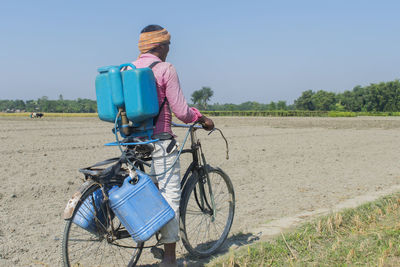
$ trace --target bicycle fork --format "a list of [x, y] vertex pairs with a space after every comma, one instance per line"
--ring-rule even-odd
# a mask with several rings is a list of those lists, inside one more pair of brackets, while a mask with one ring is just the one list
[[[207, 184], [210, 196], [211, 203], [211, 207], [212, 214], [211, 221], [214, 222], [216, 217], [216, 209], [215, 205], [214, 196], [211, 185], [211, 183], [209, 175], [207, 168], [207, 165], [204, 154], [200, 145], [201, 160], [202, 158], [203, 166], [203, 170], [205, 174], [205, 177]], [[203, 186], [200, 187], [201, 195], [202, 196], [201, 198], [202, 206], [203, 204], [203, 198], [205, 198], [205, 200], [208, 206], [210, 205], [207, 202], [205, 191]]]

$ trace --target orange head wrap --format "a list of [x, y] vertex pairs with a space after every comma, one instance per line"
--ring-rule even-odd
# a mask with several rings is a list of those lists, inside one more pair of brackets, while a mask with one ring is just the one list
[[138, 47], [140, 51], [141, 55], [142, 54], [146, 53], [159, 46], [163, 44], [166, 44], [170, 42], [170, 36], [169, 32], [165, 29], [160, 30], [148, 32], [141, 33], [139, 39]]

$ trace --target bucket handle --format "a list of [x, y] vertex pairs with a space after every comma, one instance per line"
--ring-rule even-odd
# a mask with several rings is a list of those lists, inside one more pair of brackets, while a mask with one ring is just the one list
[[123, 183], [123, 187], [124, 186], [128, 184], [135, 185], [139, 182], [140, 178], [138, 174], [137, 178], [136, 176], [135, 179], [131, 177], [133, 176], [130, 175], [126, 177]]
[[123, 183], [123, 186], [127, 186], [132, 180], [132, 179], [131, 175], [130, 175], [126, 177]]
[[121, 64], [119, 67], [120, 70], [125, 67], [129, 67], [128, 66], [132, 68], [132, 69], [136, 69], [136, 67], [131, 63], [123, 63], [125, 64]]

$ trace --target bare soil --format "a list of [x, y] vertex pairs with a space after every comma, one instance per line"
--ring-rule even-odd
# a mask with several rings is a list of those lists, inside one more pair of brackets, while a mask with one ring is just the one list
[[[221, 167], [232, 179], [236, 195], [236, 215], [227, 247], [251, 242], [266, 234], [265, 226], [272, 222], [284, 223], [286, 219], [301, 214], [311, 215], [322, 210], [330, 210], [357, 197], [385, 192], [400, 185], [400, 170], [397, 165], [400, 159], [400, 117], [320, 118], [300, 118], [216, 117], [216, 126], [222, 129], [230, 143], [230, 160], [225, 160], [225, 144], [216, 132], [208, 137], [205, 132], [200, 134], [207, 159], [211, 165]], [[54, 266], [60, 264], [60, 247], [63, 225], [62, 212], [68, 200], [82, 182], [78, 169], [120, 154], [118, 148], [106, 147], [102, 144], [115, 140], [111, 132], [112, 125], [93, 118], [46, 118], [39, 119], [0, 117], [0, 266]], [[176, 133], [181, 143], [184, 136], [184, 130], [178, 129]], [[190, 161], [190, 157], [183, 157], [181, 163], [183, 169]], [[157, 262], [147, 256], [144, 262], [151, 263]]]

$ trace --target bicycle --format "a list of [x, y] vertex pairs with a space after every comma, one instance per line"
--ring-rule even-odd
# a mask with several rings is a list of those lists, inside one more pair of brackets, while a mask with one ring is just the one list
[[[144, 172], [145, 166], [150, 166], [152, 146], [151, 142], [141, 140], [137, 138], [129, 138], [119, 142], [117, 137], [117, 145], [124, 146], [121, 157], [110, 159], [80, 170], [85, 176], [85, 182], [69, 202], [64, 212], [65, 225], [62, 242], [62, 261], [64, 266], [91, 266], [95, 264], [107, 266], [135, 266], [140, 258], [143, 249], [161, 245], [157, 233], [156, 237], [157, 243], [150, 246], [144, 246], [144, 243], [135, 243], [125, 228], [114, 214], [109, 205], [107, 192], [114, 186], [120, 186], [124, 180], [132, 171], [132, 166]], [[178, 154], [191, 153], [193, 159], [181, 181], [180, 224], [181, 238], [184, 246], [191, 255], [201, 258], [210, 256], [221, 248], [228, 235], [234, 218], [235, 202], [235, 196], [232, 182], [226, 173], [219, 168], [214, 168], [207, 164], [200, 142], [196, 135], [196, 130], [202, 127], [195, 124], [189, 125], [172, 124], [175, 126], [188, 128], [185, 139]], [[79, 220], [93, 223], [84, 229], [77, 224]], [[190, 134], [191, 144], [190, 149], [183, 149], [188, 137]], [[219, 129], [215, 128], [209, 134], [216, 130], [220, 132], [226, 143], [228, 159], [228, 144], [223, 134]], [[113, 164], [106, 168], [98, 168], [108, 164]]]

